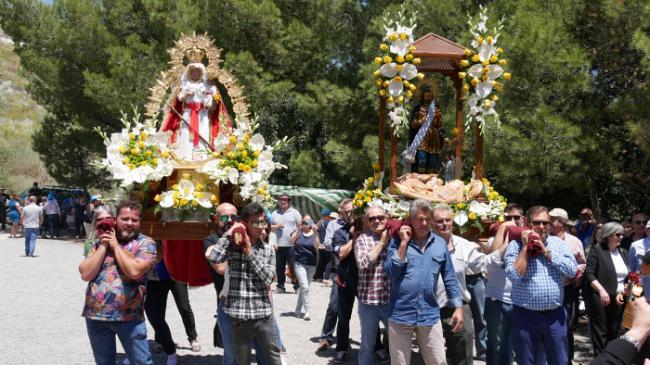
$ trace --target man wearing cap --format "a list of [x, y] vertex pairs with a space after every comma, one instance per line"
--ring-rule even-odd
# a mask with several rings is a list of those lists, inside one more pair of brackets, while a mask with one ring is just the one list
[[5, 189], [2, 187], [0, 187], [0, 220], [2, 232], [6, 230], [6, 223], [7, 203], [9, 199], [9, 195], [5, 194]]
[[[642, 259], [650, 250], [650, 220], [646, 225], [645, 229], [646, 237], [642, 239], [636, 241], [631, 244], [629, 252], [629, 258], [630, 272], [635, 271], [636, 272], [640, 271], [642, 265]], [[646, 300], [650, 300], [650, 290], [647, 289], [650, 288], [650, 275], [646, 275], [641, 277], [641, 283], [646, 289], [644, 293]]]
[[321, 281], [328, 276], [326, 272], [326, 269], [331, 259], [331, 253], [326, 250], [323, 242], [325, 238], [326, 230], [329, 223], [332, 219], [331, 214], [333, 213], [328, 209], [324, 207], [321, 211], [321, 219], [317, 223], [317, 228], [318, 236], [320, 244], [318, 252], [318, 262], [316, 271], [313, 279], [316, 281]]
[[[286, 292], [285, 285], [285, 270], [286, 266], [293, 267], [293, 244], [291, 238], [291, 234], [298, 229], [302, 220], [302, 216], [300, 212], [294, 208], [290, 206], [291, 198], [286, 194], [281, 194], [278, 198], [278, 208], [272, 214], [272, 221], [271, 230], [275, 232], [277, 237], [276, 265], [277, 285], [276, 291], [280, 293]], [[294, 283], [294, 290], [297, 291], [300, 285]]]
[[585, 269], [586, 264], [586, 260], [582, 242], [576, 237], [565, 231], [565, 227], [569, 220], [567, 212], [561, 208], [554, 208], [549, 213], [551, 220], [550, 235], [558, 237], [563, 240], [572, 252], [577, 263], [577, 270], [576, 275], [573, 279], [567, 278], [564, 279], [564, 300], [563, 305], [567, 314], [567, 327], [568, 357], [570, 361], [573, 357], [574, 349], [574, 338], [573, 334], [577, 312], [577, 308], [576, 304], [578, 301], [579, 289], [582, 283], [582, 275]]

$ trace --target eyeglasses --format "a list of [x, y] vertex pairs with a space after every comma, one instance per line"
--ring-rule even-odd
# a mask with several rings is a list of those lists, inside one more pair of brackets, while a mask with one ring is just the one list
[[386, 216], [380, 215], [382, 216], [375, 216], [369, 217], [367, 218], [370, 223], [379, 222], [383, 222], [386, 220]]
[[306, 220], [308, 221], [305, 221], [301, 224], [304, 226], [312, 227], [311, 226], [315, 223], [311, 220]]
[[510, 221], [512, 220], [517, 221], [521, 219], [521, 216], [519, 215], [505, 215], [504, 217], [505, 221]]
[[544, 221], [536, 220], [531, 222], [531, 223], [533, 226], [537, 226], [541, 225], [544, 226], [544, 227], [549, 225], [550, 223], [549, 221]]
[[238, 216], [234, 214], [228, 215], [224, 215], [226, 214], [219, 216], [220, 221], [226, 223], [224, 222], [228, 222], [229, 220], [234, 222], [237, 221], [238, 217]]
[[265, 219], [261, 219], [257, 221], [250, 222], [251, 227], [255, 228], [262, 227], [267, 227], [268, 225], [267, 221]]

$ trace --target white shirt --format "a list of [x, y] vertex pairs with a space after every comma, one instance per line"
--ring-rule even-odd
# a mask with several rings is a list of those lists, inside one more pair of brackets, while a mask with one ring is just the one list
[[[482, 272], [486, 265], [494, 262], [496, 257], [500, 259], [499, 252], [494, 252], [490, 255], [486, 255], [480, 251], [479, 246], [475, 243], [453, 234], [451, 238], [453, 248], [449, 251], [452, 259], [455, 272], [461, 288], [461, 295], [464, 302], [469, 303], [471, 299], [471, 295], [466, 286], [465, 275], [469, 274]], [[436, 294], [440, 308], [445, 307], [447, 300], [444, 283], [439, 276]]]
[[275, 210], [272, 214], [272, 220], [273, 224], [282, 224], [284, 227], [275, 231], [277, 238], [277, 247], [292, 247], [293, 243], [291, 240], [291, 234], [298, 229], [302, 217], [299, 211], [292, 207], [288, 207], [285, 211]]
[[28, 204], [23, 210], [23, 214], [24, 220], [23, 222], [24, 228], [40, 228], [40, 217], [42, 213], [42, 208], [35, 204]]
[[[489, 298], [500, 301], [507, 304], [512, 304], [511, 297], [512, 284], [509, 278], [507, 277], [503, 260], [501, 256], [497, 255], [492, 262], [486, 265], [486, 297]], [[489, 238], [487, 245], [491, 246], [495, 238]]]
[[624, 262], [623, 258], [621, 256], [619, 250], [610, 251], [610, 252], [615, 269], [617, 277], [617, 292], [623, 291], [625, 286], [624, 282], [629, 272], [627, 267]]
[[43, 207], [44, 213], [44, 214], [49, 215], [60, 215], [61, 211], [58, 203], [57, 200], [48, 200]]

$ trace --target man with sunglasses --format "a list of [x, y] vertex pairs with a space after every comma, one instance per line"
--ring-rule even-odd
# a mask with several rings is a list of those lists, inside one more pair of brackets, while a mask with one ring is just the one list
[[[296, 209], [291, 206], [291, 198], [286, 194], [281, 194], [278, 198], [278, 209], [272, 212], [272, 220], [271, 229], [276, 233], [277, 239], [276, 263], [277, 286], [276, 291], [282, 293], [286, 293], [285, 284], [286, 279], [285, 272], [287, 264], [292, 271], [293, 263], [293, 243], [291, 239], [292, 233], [297, 230], [302, 219], [301, 213]], [[294, 290], [297, 292], [299, 288], [297, 281], [294, 284]]]
[[509, 245], [504, 258], [506, 274], [512, 283], [512, 324], [514, 347], [519, 365], [535, 365], [535, 356], [539, 348], [543, 344], [549, 365], [564, 365], [568, 364], [567, 343], [567, 316], [563, 307], [564, 285], [564, 278], [574, 278], [577, 270], [577, 263], [571, 251], [558, 236], [549, 236], [551, 220], [546, 207], [534, 206], [528, 209], [527, 217], [532, 231], [527, 231], [522, 234], [522, 242], [513, 239]]
[[[228, 262], [229, 277], [228, 284], [229, 289], [225, 301], [224, 310], [231, 320], [231, 334], [235, 349], [237, 364], [250, 364], [251, 340], [256, 339], [269, 364], [276, 365], [281, 365], [280, 350], [269, 292], [275, 273], [275, 255], [273, 249], [262, 241], [267, 224], [263, 207], [256, 203], [250, 203], [241, 210], [241, 222], [235, 222], [214, 245], [206, 251], [206, 257], [212, 263], [216, 264]], [[245, 235], [240, 231], [245, 230]]]
[[359, 352], [359, 365], [370, 365], [374, 364], [373, 350], [376, 344], [380, 321], [384, 324], [384, 328], [388, 329], [388, 306], [390, 290], [390, 283], [385, 271], [384, 265], [387, 258], [387, 245], [390, 238], [386, 229], [387, 215], [383, 207], [367, 207], [364, 217], [368, 229], [355, 240], [354, 247], [354, 253], [358, 271], [357, 296], [359, 301], [358, 305], [359, 317], [361, 325], [361, 340]]
[[632, 216], [631, 221], [632, 231], [632, 235], [623, 238], [620, 247], [624, 248], [629, 251], [632, 243], [643, 239], [647, 236], [646, 233], [646, 224], [648, 220], [646, 214], [639, 212]]

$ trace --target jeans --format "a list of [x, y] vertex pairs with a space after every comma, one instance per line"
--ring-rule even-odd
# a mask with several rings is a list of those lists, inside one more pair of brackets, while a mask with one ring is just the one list
[[[231, 318], [224, 312], [222, 302], [218, 303], [217, 315], [217, 319], [222, 337], [224, 352], [223, 365], [237, 365], [236, 358], [235, 359], [236, 351], [232, 335], [231, 326]], [[262, 350], [256, 339], [253, 339], [252, 345], [255, 351], [257, 365], [265, 365], [266, 363], [262, 354]]]
[[376, 348], [379, 325], [380, 320], [384, 324], [384, 328], [388, 330], [388, 304], [380, 305], [370, 305], [359, 302], [358, 305], [359, 318], [361, 326], [361, 341], [359, 351], [359, 365], [374, 365], [374, 349]]
[[316, 266], [306, 265], [295, 260], [294, 265], [294, 271], [300, 287], [298, 299], [295, 311], [297, 314], [302, 313], [310, 313], [310, 300], [309, 296], [310, 284], [315, 271], [316, 271]]
[[485, 316], [487, 324], [487, 338], [486, 365], [512, 365], [513, 359], [512, 353], [513, 349], [511, 330], [512, 304], [508, 304], [498, 300], [487, 298], [485, 304]]
[[539, 362], [537, 354], [540, 346], [544, 347], [548, 364], [553, 365], [566, 365], [568, 362], [566, 333], [566, 313], [561, 306], [552, 310], [541, 312], [533, 311], [513, 305], [512, 318], [513, 343], [515, 350], [518, 365], [534, 365]]
[[471, 295], [470, 307], [472, 312], [472, 317], [474, 328], [474, 339], [477, 356], [484, 356], [486, 352], [487, 330], [485, 318], [485, 300], [486, 294], [485, 285], [485, 281], [482, 274], [466, 276], [466, 282], [467, 288]]
[[53, 238], [59, 236], [59, 215], [57, 214], [47, 214], [45, 217], [45, 221], [47, 229], [47, 233], [49, 234], [50, 238]]
[[24, 230], [25, 242], [25, 255], [28, 256], [33, 256], [35, 250], [36, 240], [39, 230], [39, 228], [25, 228]]
[[250, 364], [251, 343], [254, 339], [258, 341], [260, 351], [256, 350], [256, 353], [262, 353], [266, 364], [275, 365], [281, 365], [280, 350], [277, 331], [276, 321], [272, 314], [264, 318], [249, 320], [243, 320], [230, 318], [230, 327], [236, 355], [237, 364], [241, 365]]
[[332, 283], [332, 287], [330, 293], [329, 302], [324, 320], [321, 334], [320, 339], [329, 341], [332, 344], [335, 340], [333, 335], [336, 327], [338, 314], [338, 287], [335, 281], [333, 279]]
[[148, 346], [146, 330], [146, 325], [144, 321], [103, 321], [86, 319], [86, 325], [89, 338], [95, 361], [97, 365], [114, 365], [116, 360], [116, 345], [115, 336], [117, 335], [125, 351], [126, 356], [133, 365], [153, 365], [151, 354]]
[[[276, 253], [276, 264], [277, 286], [278, 288], [285, 289], [285, 283], [286, 279], [285, 272], [287, 265], [291, 267], [293, 266], [293, 247], [278, 247]], [[297, 282], [294, 286], [294, 290], [298, 288]]]

